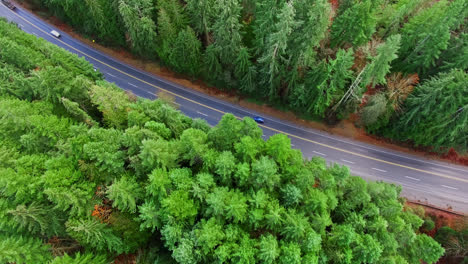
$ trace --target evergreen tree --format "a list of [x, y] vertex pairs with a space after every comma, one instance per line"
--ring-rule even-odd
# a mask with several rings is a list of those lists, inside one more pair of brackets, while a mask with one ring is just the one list
[[375, 31], [376, 23], [375, 12], [372, 6], [372, 0], [362, 0], [362, 1], [352, 4], [352, 6], [344, 10], [333, 22], [331, 29], [331, 47], [340, 46], [344, 43], [349, 43], [356, 47], [369, 41], [372, 35]]
[[49, 251], [49, 247], [45, 245], [42, 241], [36, 238], [29, 237], [15, 236], [7, 236], [3, 234], [0, 234], [0, 261], [4, 263], [23, 263], [28, 264], [41, 263], [45, 263], [51, 259], [51, 255]]
[[119, 11], [122, 18], [129, 37], [128, 40], [133, 51], [138, 55], [148, 58], [154, 58], [156, 53], [156, 42], [157, 38], [156, 31], [156, 25], [152, 19], [153, 5], [152, 0], [135, 0], [137, 1], [119, 0]]
[[[190, 46], [195, 47], [193, 43], [186, 44], [181, 42], [176, 43], [176, 39], [178, 38], [180, 32], [187, 29], [188, 24], [187, 19], [179, 2], [172, 0], [160, 0], [157, 2], [158, 14], [157, 28], [158, 32], [157, 51], [159, 57], [165, 64], [178, 67], [177, 69], [187, 69], [187, 67], [181, 60], [177, 53], [171, 58], [173, 51], [173, 49], [176, 44], [178, 49], [185, 49]], [[184, 37], [188, 37], [186, 33], [183, 33], [180, 38], [179, 41]]]
[[191, 19], [191, 23], [195, 31], [199, 34], [204, 35], [204, 43], [207, 47], [213, 42], [209, 34], [212, 30], [213, 25], [215, 19], [217, 15], [216, 8], [216, 0], [187, 0], [186, 8], [189, 14]]
[[390, 72], [390, 64], [393, 60], [397, 58], [397, 53], [400, 46], [400, 35], [394, 35], [389, 37], [386, 42], [382, 44], [377, 47], [377, 56], [373, 57], [369, 65], [366, 66], [366, 70], [362, 79], [363, 86], [369, 85], [374, 86], [378, 84], [385, 84], [386, 82], [385, 76]]
[[[326, 66], [325, 72], [318, 71], [310, 72], [306, 79], [305, 85], [310, 89], [310, 101], [305, 101], [307, 111], [323, 117], [327, 109], [336, 100], [343, 95], [345, 86], [351, 78], [353, 73], [350, 69], [353, 64], [353, 54], [352, 50], [345, 51], [340, 49], [336, 55], [336, 59], [330, 61]], [[323, 74], [324, 77], [318, 76]]]
[[107, 257], [104, 255], [97, 255], [90, 253], [80, 254], [82, 253], [78, 252], [72, 257], [65, 253], [63, 256], [54, 258], [50, 263], [51, 264], [85, 264], [89, 263], [98, 264], [107, 264], [108, 262]]
[[197, 76], [200, 70], [201, 66], [201, 44], [190, 27], [187, 28], [179, 32], [177, 36], [174, 41], [171, 54], [169, 56], [170, 65], [174, 68], [174, 70], [182, 73], [186, 73], [193, 77]]
[[66, 224], [67, 231], [70, 236], [75, 239], [83, 245], [92, 248], [96, 249], [103, 252], [113, 252], [118, 254], [122, 252], [122, 240], [114, 234], [110, 228], [105, 224], [101, 223], [94, 219], [87, 219], [89, 220], [81, 219], [80, 220], [74, 219], [69, 219]]
[[402, 34], [401, 49], [399, 53], [399, 60], [395, 61], [395, 66], [402, 71], [409, 73], [416, 72], [423, 73], [434, 64], [436, 60], [440, 55], [443, 50], [447, 49], [450, 36], [450, 30], [456, 28], [460, 23], [460, 18], [464, 16], [466, 8], [466, 1], [462, 0], [456, 0], [447, 7], [447, 1], [439, 1], [431, 7], [423, 11], [411, 19], [402, 29]]
[[19, 230], [26, 231], [31, 234], [38, 235], [44, 235], [48, 236], [57, 235], [63, 233], [60, 229], [62, 224], [59, 215], [52, 211], [50, 207], [49, 208], [45, 206], [38, 203], [33, 203], [27, 206], [19, 204], [15, 209], [7, 211], [8, 213], [16, 223], [15, 224]]
[[114, 181], [112, 185], [108, 189], [106, 192], [108, 196], [113, 202], [113, 206], [120, 209], [122, 211], [128, 211], [133, 213], [136, 212], [137, 204], [143, 197], [143, 190], [134, 179], [128, 176], [123, 177]]
[[394, 127], [394, 135], [403, 140], [412, 140], [416, 145], [433, 146], [436, 151], [446, 151], [452, 147], [463, 152], [468, 150], [467, 126], [468, 118], [468, 98], [466, 92], [466, 87], [468, 87], [468, 76], [465, 72], [458, 70], [453, 70], [447, 73], [442, 73], [418, 86], [412, 94], [407, 99], [405, 105], [406, 110]]
[[[276, 22], [274, 22], [274, 27], [270, 35], [266, 38], [265, 42], [262, 46], [262, 54], [258, 60], [260, 68], [260, 81], [266, 88], [264, 94], [268, 96], [271, 100], [278, 96], [278, 90], [282, 84], [281, 81], [285, 72], [284, 65], [288, 55], [286, 53], [288, 45], [288, 40], [295, 26], [294, 16], [295, 12], [293, 5], [290, 3], [284, 3], [277, 15]], [[261, 35], [256, 37], [261, 39]]]

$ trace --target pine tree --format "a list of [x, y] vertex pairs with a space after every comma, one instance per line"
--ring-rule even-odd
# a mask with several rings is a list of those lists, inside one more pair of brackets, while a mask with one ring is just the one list
[[62, 211], [70, 213], [70, 215], [78, 216], [84, 216], [92, 210], [92, 202], [93, 189], [91, 184], [87, 186], [82, 184], [78, 185], [72, 185], [64, 187], [53, 187], [44, 189], [44, 194], [46, 194], [49, 201], [55, 203], [54, 208]]
[[156, 23], [152, 20], [153, 4], [151, 0], [135, 0], [137, 1], [119, 0], [119, 11], [124, 23], [126, 29], [129, 36], [128, 40], [133, 51], [138, 55], [148, 58], [155, 58], [156, 50], [155, 46], [157, 38], [156, 31]]
[[393, 35], [387, 39], [385, 43], [378, 46], [377, 49], [377, 56], [373, 57], [370, 64], [366, 66], [366, 70], [363, 77], [362, 81], [362, 85], [365, 86], [369, 85], [374, 86], [378, 84], [385, 84], [386, 82], [385, 76], [390, 72], [390, 63], [399, 56], [397, 55], [400, 44], [401, 35]]
[[100, 82], [91, 87], [89, 93], [91, 101], [103, 114], [103, 118], [106, 123], [110, 126], [118, 128], [122, 128], [126, 125], [127, 119], [128, 107], [130, 103], [130, 99], [128, 95], [114, 84], [109, 83], [105, 82]]
[[[326, 68], [324, 74], [320, 71], [310, 72], [306, 79], [305, 83], [310, 92], [309, 99], [306, 106], [307, 111], [323, 117], [329, 106], [333, 104], [335, 100], [341, 97], [344, 93], [345, 86], [352, 76], [351, 66], [353, 65], [354, 58], [352, 49], [345, 51], [341, 49], [336, 53], [336, 58], [325, 65]], [[323, 77], [319, 76], [323, 74]]]
[[[258, 60], [260, 68], [260, 80], [266, 88], [265, 94], [271, 99], [278, 97], [278, 90], [282, 84], [281, 81], [285, 73], [284, 64], [287, 59], [287, 54], [286, 54], [289, 38], [295, 26], [294, 16], [295, 12], [293, 5], [290, 3], [284, 3], [278, 14], [271, 34], [267, 37], [262, 49], [262, 54]], [[257, 36], [258, 40], [262, 36]]]
[[[187, 19], [183, 9], [179, 2], [172, 0], [159, 0], [157, 3], [158, 13], [157, 30], [158, 30], [157, 53], [162, 62], [173, 67], [187, 69], [176, 54], [172, 59], [171, 56], [174, 51], [174, 45], [178, 44], [178, 47], [183, 47], [187, 44], [180, 42], [176, 43], [179, 33], [188, 27]], [[181, 37], [186, 37], [184, 33]], [[194, 45], [191, 42], [190, 45]], [[174, 62], [173, 59], [177, 59]]]
[[97, 125], [97, 122], [92, 119], [85, 111], [80, 108], [78, 103], [71, 101], [68, 99], [62, 96], [61, 101], [63, 105], [71, 116], [82, 122], [83, 122], [89, 126], [93, 126]]
[[254, 94], [256, 86], [257, 70], [256, 66], [251, 62], [250, 57], [251, 57], [247, 48], [242, 46], [238, 54], [235, 63], [234, 76], [240, 81], [239, 90], [242, 92], [249, 94]]
[[66, 228], [69, 235], [88, 248], [104, 252], [108, 251], [111, 252], [118, 253], [116, 254], [122, 253], [122, 242], [121, 238], [117, 237], [107, 225], [103, 223], [101, 223], [94, 219], [90, 219], [86, 220], [82, 219], [69, 219], [66, 224]]
[[191, 23], [195, 31], [199, 34], [204, 35], [204, 42], [207, 47], [212, 43], [212, 39], [210, 38], [209, 34], [212, 30], [213, 25], [217, 14], [215, 7], [216, 7], [216, 0], [187, 0], [186, 8], [189, 14], [191, 19]]
[[9, 210], [7, 213], [12, 216], [12, 218], [18, 230], [28, 232], [35, 235], [43, 235], [47, 236], [56, 235], [63, 233], [62, 227], [63, 223], [62, 224], [63, 219], [61, 219], [51, 208], [35, 202], [27, 206], [22, 204], [18, 205], [15, 209]]
[[108, 196], [113, 202], [113, 206], [117, 208], [122, 211], [128, 211], [134, 213], [136, 212], [138, 202], [143, 198], [143, 190], [135, 180], [135, 179], [128, 176], [124, 176], [119, 179], [114, 181], [112, 185], [108, 189], [106, 192]]
[[187, 25], [187, 28], [179, 32], [177, 36], [174, 41], [171, 52], [169, 56], [170, 65], [174, 68], [174, 70], [182, 73], [186, 73], [193, 77], [197, 76], [200, 70], [201, 66], [201, 44], [195, 35], [194, 31], [189, 27]]
[[107, 256], [103, 255], [98, 255], [91, 253], [86, 253], [82, 254], [79, 252], [73, 256], [69, 256], [66, 252], [63, 256], [59, 257], [55, 257], [50, 263], [51, 264], [86, 264], [90, 263], [97, 264], [105, 264], [109, 263], [107, 259]]
[[291, 32], [290, 42], [288, 46], [288, 52], [291, 57], [291, 61], [290, 64], [295, 67], [299, 67], [310, 66], [314, 59], [315, 52], [314, 49], [318, 46], [320, 41], [324, 38], [330, 22], [331, 8], [329, 2], [325, 0], [301, 0], [299, 1], [294, 1], [295, 18], [295, 27], [292, 33]]
[[[209, 79], [231, 87], [237, 86], [237, 82], [235, 74], [237, 58], [239, 53], [243, 48], [240, 18], [242, 8], [238, 0], [224, 0], [215, 2], [213, 10], [218, 15], [213, 18], [212, 33], [212, 42], [206, 52], [210, 52], [209, 56], [210, 59], [206, 61], [208, 69], [221, 67], [221, 70], [210, 72], [205, 76]], [[238, 79], [242, 78], [246, 73], [244, 72]], [[247, 49], [242, 50], [248, 53]]]
[[447, 1], [439, 1], [431, 7], [425, 10], [414, 17], [403, 27], [402, 34], [401, 49], [399, 53], [399, 58], [395, 63], [396, 68], [408, 73], [418, 72], [419, 74], [424, 73], [433, 65], [443, 50], [447, 49], [450, 36], [450, 30], [457, 28], [465, 14], [467, 5], [465, 0], [452, 1], [451, 6], [447, 6]]
[[397, 137], [402, 140], [412, 140], [416, 145], [431, 146], [437, 151], [446, 151], [452, 147], [465, 153], [468, 149], [467, 127], [468, 121], [468, 97], [465, 89], [468, 87], [468, 74], [462, 71], [456, 69], [446, 73], [442, 73], [418, 86], [408, 98], [404, 106], [406, 110], [399, 120], [395, 125], [394, 132]]
[[371, 0], [365, 0], [355, 3], [336, 18], [333, 22], [331, 29], [331, 47], [341, 46], [344, 43], [349, 43], [356, 47], [369, 41], [372, 35], [375, 31], [376, 24], [375, 11], [371, 8], [372, 4]]
[[356, 104], [360, 101], [361, 97], [364, 92], [366, 87], [369, 85], [375, 86], [377, 84], [382, 84], [386, 83], [385, 75], [390, 71], [390, 64], [397, 56], [396, 54], [398, 50], [400, 41], [400, 35], [395, 35], [390, 37], [389, 37], [385, 43], [381, 44], [377, 47], [377, 55], [371, 58], [371, 62], [363, 68], [354, 81], [338, 102], [334, 106], [332, 110], [335, 112], [340, 108], [340, 114], [345, 116], [350, 112], [355, 110]]
[[49, 247], [45, 245], [42, 241], [36, 238], [29, 237], [15, 236], [8, 236], [0, 233], [0, 262], [5, 263], [22, 263], [29, 264], [42, 263], [46, 263], [51, 259], [51, 255], [49, 251]]

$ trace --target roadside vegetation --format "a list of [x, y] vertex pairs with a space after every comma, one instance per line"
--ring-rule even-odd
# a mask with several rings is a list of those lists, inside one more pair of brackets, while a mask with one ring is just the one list
[[332, 0], [307, 0], [285, 1], [257, 0], [183, 0], [100, 0], [92, 1], [70, 0], [26, 0], [45, 9], [87, 36], [109, 46], [125, 47], [141, 58], [156, 60], [175, 71], [205, 82], [220, 89], [233, 91], [239, 94], [333, 124], [352, 115], [358, 115], [357, 125], [364, 127], [369, 133], [424, 147], [431, 151], [446, 153], [450, 151], [465, 153], [468, 149], [468, 80], [467, 73], [468, 63], [467, 0]]
[[425, 222], [410, 210], [405, 210], [398, 186], [380, 182], [367, 182], [350, 174], [347, 167], [335, 165], [328, 167], [323, 159], [304, 160], [300, 151], [292, 149], [288, 138], [280, 133], [264, 141], [260, 130], [252, 119], [237, 120], [233, 115], [225, 115], [213, 129], [201, 120], [188, 118], [161, 100], [152, 101], [135, 97], [104, 81], [85, 60], [24, 32], [0, 18], [0, 263], [108, 263], [123, 259], [139, 263], [369, 263], [435, 263], [446, 251], [435, 240], [418, 231]]

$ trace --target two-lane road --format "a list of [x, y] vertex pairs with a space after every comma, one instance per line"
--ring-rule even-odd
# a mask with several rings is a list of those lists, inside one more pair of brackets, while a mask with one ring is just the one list
[[[366, 179], [383, 181], [403, 185], [403, 195], [414, 200], [428, 201], [436, 206], [445, 207], [449, 206], [460, 212], [468, 213], [468, 168], [447, 163], [424, 159], [420, 157], [375, 146], [329, 134], [324, 132], [302, 127], [284, 120], [265, 116], [265, 124], [260, 126], [264, 132], [264, 139], [277, 133], [287, 134], [291, 139], [292, 147], [302, 150], [304, 157], [321, 156], [331, 163], [338, 163], [350, 167], [352, 173]], [[106, 54], [102, 53], [62, 32], [21, 8], [12, 11], [0, 4], [0, 15], [18, 24], [23, 31], [40, 37], [85, 58], [103, 73], [107, 81], [114, 83], [123, 89], [131, 91], [135, 94], [144, 98], [155, 99], [157, 91], [164, 91], [175, 96], [179, 109], [187, 115], [193, 118], [197, 117], [207, 120], [211, 125], [215, 125], [225, 113], [231, 113], [240, 118], [247, 116], [261, 115], [253, 111], [217, 99], [171, 82], [128, 65]], [[60, 39], [53, 37], [49, 33], [53, 28], [63, 34]]]

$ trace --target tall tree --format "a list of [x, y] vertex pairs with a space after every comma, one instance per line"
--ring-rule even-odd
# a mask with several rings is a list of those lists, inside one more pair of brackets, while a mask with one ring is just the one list
[[331, 46], [333, 47], [340, 46], [345, 43], [349, 43], [356, 47], [369, 41], [372, 35], [375, 31], [376, 24], [375, 11], [372, 7], [372, 0], [362, 0], [362, 1], [352, 4], [352, 6], [344, 10], [333, 22], [331, 29]]
[[304, 97], [303, 106], [306, 111], [323, 117], [327, 109], [331, 105], [344, 94], [344, 90], [345, 86], [349, 81], [353, 75], [351, 68], [354, 58], [352, 49], [345, 51], [341, 49], [337, 53], [335, 59], [323, 64], [325, 66], [317, 67], [315, 71], [311, 71], [307, 74], [304, 86], [308, 88], [302, 95], [300, 91], [296, 91], [296, 96]]
[[377, 55], [371, 58], [371, 62], [364, 67], [350, 86], [341, 98], [334, 106], [332, 110], [335, 112], [341, 107], [340, 111], [342, 116], [347, 116], [347, 114], [355, 109], [356, 104], [360, 102], [362, 96], [368, 86], [374, 86], [378, 84], [385, 84], [386, 82], [385, 76], [390, 70], [390, 63], [397, 58], [397, 54], [400, 44], [400, 35], [393, 35], [384, 43], [379, 45], [377, 48]]
[[156, 25], [152, 18], [152, 13], [154, 8], [151, 0], [135, 0], [137, 1], [119, 0], [119, 10], [123, 20], [128, 36], [127, 42], [128, 41], [132, 49], [137, 55], [148, 58], [154, 58], [156, 54], [156, 42], [157, 38], [156, 31]]
[[204, 43], [207, 47], [213, 42], [209, 34], [211, 32], [217, 13], [215, 8], [216, 6], [216, 0], [187, 0], [186, 8], [190, 16], [191, 20], [191, 24], [196, 32], [203, 35], [204, 39]]
[[468, 85], [468, 74], [460, 70], [453, 70], [447, 73], [441, 73], [436, 77], [425, 82], [416, 88], [414, 92], [408, 97], [404, 106], [406, 110], [394, 127], [394, 136], [402, 140], [412, 140], [416, 145], [433, 146], [436, 151], [446, 151], [452, 147], [463, 152], [468, 151], [468, 138], [466, 137], [468, 125], [468, 96], [466, 92]]
[[[262, 46], [262, 52], [260, 57], [258, 60], [260, 68], [260, 81], [266, 88], [263, 94], [274, 100], [278, 95], [278, 90], [282, 84], [281, 80], [284, 76], [285, 72], [285, 63], [287, 59], [287, 54], [286, 54], [289, 38], [295, 26], [294, 16], [296, 12], [291, 2], [283, 4], [278, 13], [274, 23], [274, 27]], [[261, 35], [256, 38], [261, 39], [262, 35]]]
[[362, 82], [363, 86], [369, 85], [374, 86], [378, 84], [385, 84], [386, 82], [385, 76], [390, 72], [391, 62], [397, 58], [398, 51], [400, 46], [401, 35], [393, 35], [387, 39], [385, 43], [382, 44], [377, 47], [377, 56], [373, 57], [369, 65], [366, 66], [366, 70], [363, 77]]
[[405, 72], [410, 73], [414, 72], [423, 73], [433, 65], [443, 50], [447, 49], [450, 36], [450, 31], [460, 25], [462, 18], [466, 15], [467, 3], [463, 0], [454, 1], [448, 6], [447, 1], [440, 1], [436, 3], [431, 7], [423, 11], [411, 19], [402, 29], [402, 36], [401, 49], [399, 53], [399, 58], [395, 63], [396, 68]]
[[201, 44], [194, 32], [188, 25], [187, 28], [180, 31], [174, 41], [171, 52], [169, 56], [169, 63], [173, 68], [176, 72], [186, 73], [193, 77], [197, 76], [200, 71], [201, 65]]

